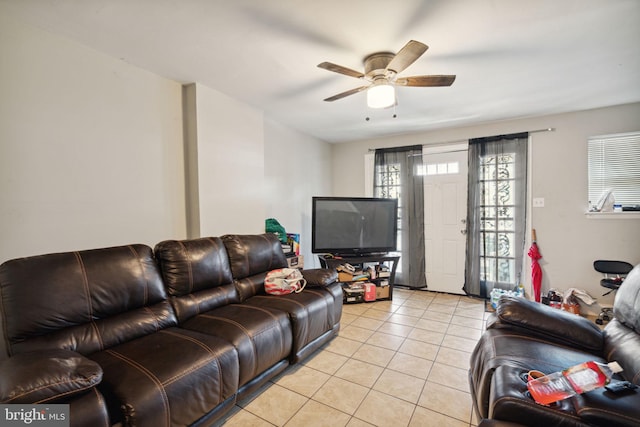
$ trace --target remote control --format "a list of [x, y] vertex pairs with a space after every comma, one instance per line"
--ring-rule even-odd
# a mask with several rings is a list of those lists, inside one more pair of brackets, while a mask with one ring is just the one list
[[627, 381], [617, 381], [611, 383], [606, 386], [605, 385], [605, 389], [613, 393], [621, 393], [629, 391], [635, 390], [638, 386], [634, 384]]

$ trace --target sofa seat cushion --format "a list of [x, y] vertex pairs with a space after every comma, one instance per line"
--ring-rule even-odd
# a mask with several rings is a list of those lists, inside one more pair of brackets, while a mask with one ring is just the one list
[[90, 355], [103, 369], [103, 379], [98, 388], [106, 398], [113, 424], [121, 421], [124, 425], [157, 427], [192, 424], [228, 399], [234, 399], [238, 388], [239, 369], [237, 352], [231, 344], [219, 338], [179, 328], [171, 327]]
[[245, 304], [272, 310], [273, 309], [287, 313], [291, 321], [293, 337], [292, 363], [296, 362], [306, 354], [305, 347], [334, 329], [339, 320], [335, 318], [336, 311], [334, 298], [332, 294], [323, 289], [306, 289], [299, 293], [280, 296], [266, 295], [258, 295], [246, 300]]
[[239, 387], [243, 386], [255, 377], [289, 356], [292, 348], [292, 336], [291, 325], [287, 313], [244, 304], [231, 304], [195, 316], [183, 323], [181, 327], [221, 338], [233, 344], [238, 353], [240, 374]]
[[637, 391], [619, 394], [614, 394], [605, 388], [599, 388], [572, 398], [575, 408], [581, 419], [590, 426], [617, 427], [636, 427], [640, 425], [640, 392]]
[[[519, 331], [512, 331], [505, 329], [488, 329], [482, 336], [478, 342], [471, 356], [470, 362], [471, 366], [470, 373], [471, 385], [477, 407], [481, 417], [487, 417], [490, 405], [490, 392], [495, 370], [500, 366], [506, 365], [518, 368], [525, 372], [532, 370], [538, 370], [545, 373], [555, 372], [583, 362], [594, 360], [600, 362], [607, 362], [601, 357], [588, 352], [546, 341], [542, 338], [529, 336]], [[492, 395], [491, 399], [500, 398]]]

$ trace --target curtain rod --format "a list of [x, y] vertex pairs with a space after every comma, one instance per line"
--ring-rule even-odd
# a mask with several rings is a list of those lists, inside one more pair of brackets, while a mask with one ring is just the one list
[[[467, 139], [451, 140], [447, 141], [439, 142], [431, 144], [432, 143], [426, 144], [422, 145], [437, 146], [448, 145], [452, 144], [456, 144], [469, 141], [469, 139], [476, 139], [474, 138], [469, 138]], [[549, 128], [540, 129], [528, 131], [524, 131], [530, 134], [535, 133], [555, 131], [557, 129], [553, 128], [549, 127]], [[377, 150], [374, 148], [369, 148], [368, 151], [370, 152], [374, 152]], [[516, 132], [519, 133], [521, 132]]]

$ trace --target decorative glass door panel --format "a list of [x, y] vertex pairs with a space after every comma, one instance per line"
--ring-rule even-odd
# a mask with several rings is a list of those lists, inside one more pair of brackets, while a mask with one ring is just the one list
[[514, 217], [515, 203], [512, 196], [516, 192], [514, 175], [515, 153], [505, 153], [500, 155], [483, 156], [480, 160], [481, 211], [480, 222], [481, 243], [480, 248], [480, 280], [485, 283], [501, 287], [516, 285], [515, 240], [515, 221]]
[[[401, 239], [402, 233], [402, 226], [403, 204], [401, 188], [401, 165], [396, 163], [392, 163], [382, 166], [377, 166], [375, 169], [376, 178], [375, 182], [374, 193], [375, 197], [388, 198], [396, 198], [398, 201], [398, 224], [397, 243], [398, 253], [401, 253], [402, 243]], [[398, 267], [398, 273], [402, 272], [401, 263]]]

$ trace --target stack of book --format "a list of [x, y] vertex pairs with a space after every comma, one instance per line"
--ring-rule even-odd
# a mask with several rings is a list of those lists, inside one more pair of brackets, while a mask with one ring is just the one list
[[364, 281], [369, 280], [369, 275], [364, 272], [360, 269], [356, 269], [355, 267], [350, 264], [346, 263], [337, 267], [336, 269], [338, 272], [338, 282], [345, 282]]

